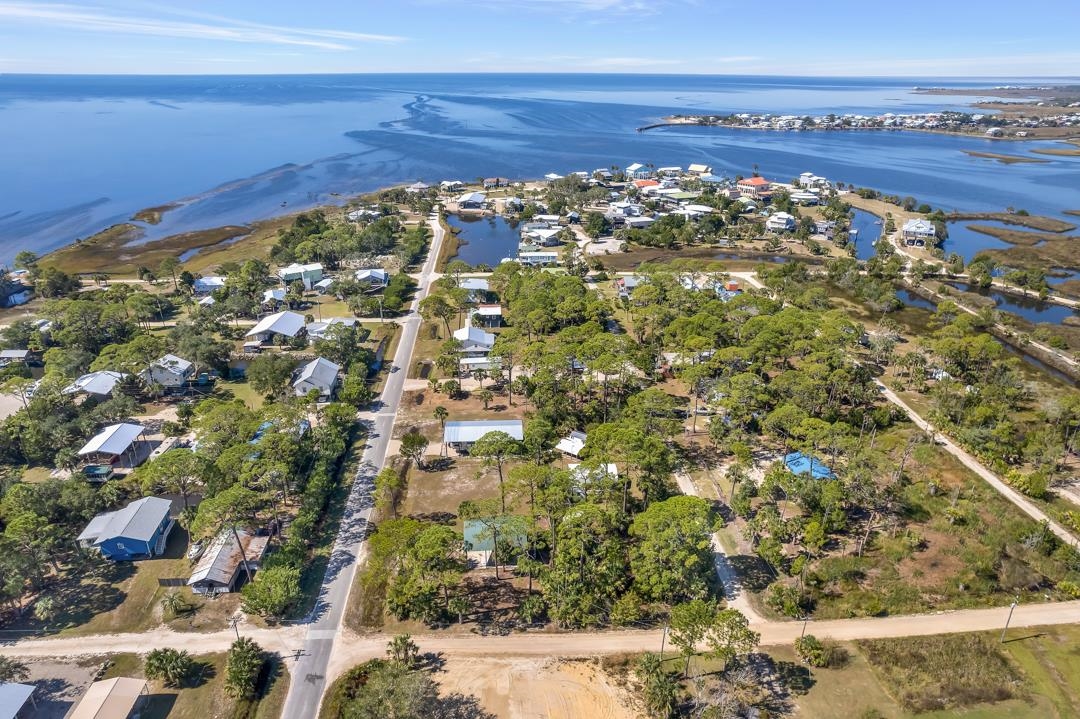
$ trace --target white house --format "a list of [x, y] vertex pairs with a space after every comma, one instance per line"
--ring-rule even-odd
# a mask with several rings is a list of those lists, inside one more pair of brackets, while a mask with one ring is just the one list
[[705, 164], [690, 164], [688, 167], [688, 172], [698, 175], [712, 175], [712, 168]]
[[462, 344], [462, 353], [467, 356], [485, 355], [492, 350], [495, 340], [495, 335], [487, 332], [478, 327], [467, 325], [453, 332], [453, 337]]
[[650, 173], [647, 167], [641, 163], [634, 162], [625, 168], [625, 174], [630, 179], [645, 179]]
[[440, 183], [440, 188], [445, 191], [453, 191], [458, 190], [464, 187], [465, 183], [461, 181], [455, 180], [445, 180]]
[[279, 335], [291, 338], [296, 336], [305, 328], [305, 319], [303, 315], [289, 311], [283, 311], [263, 318], [250, 330], [244, 336], [257, 342], [265, 343], [274, 335]]
[[574, 457], [580, 457], [580, 454], [584, 447], [587, 439], [586, 433], [578, 431], [571, 431], [568, 436], [563, 438], [556, 444], [555, 449]]
[[322, 279], [323, 275], [323, 265], [319, 263], [304, 264], [294, 263], [278, 270], [277, 275], [282, 281], [287, 283], [299, 280], [303, 283], [305, 289], [310, 290], [315, 283]]
[[472, 317], [480, 317], [479, 322], [488, 327], [497, 327], [501, 325], [502, 321], [502, 307], [498, 304], [478, 304], [470, 316], [470, 323], [473, 324]]
[[389, 281], [389, 273], [380, 268], [364, 268], [356, 271], [354, 277], [359, 282], [368, 284], [373, 288], [385, 288]]
[[549, 266], [558, 264], [558, 252], [521, 252], [516, 261], [527, 266]]
[[925, 219], [917, 219], [913, 218], [906, 221], [902, 227], [901, 235], [907, 245], [913, 245], [922, 246], [936, 238], [936, 227], [932, 221]]
[[421, 181], [419, 181], [411, 185], [406, 188], [406, 192], [413, 194], [416, 194], [427, 191], [431, 186]]
[[263, 295], [262, 304], [270, 307], [274, 307], [285, 302], [287, 291], [282, 288], [274, 288], [270, 289], [264, 290]]
[[795, 229], [796, 223], [794, 216], [788, 213], [782, 212], [777, 212], [770, 216], [766, 221], [766, 229], [775, 232], [791, 231]]
[[320, 401], [326, 401], [331, 398], [338, 384], [341, 367], [333, 362], [320, 357], [304, 365], [299, 371], [293, 384], [294, 391], [297, 396], [305, 396], [313, 390], [318, 390]]
[[350, 327], [354, 327], [358, 324], [358, 320], [354, 318], [347, 318], [335, 317], [322, 321], [313, 322], [306, 325], [305, 330], [310, 344], [311, 343], [329, 338], [335, 331], [331, 329], [337, 326]]
[[482, 209], [486, 202], [486, 195], [481, 192], [469, 192], [460, 196], [457, 201], [459, 208], [466, 209]]
[[222, 276], [203, 276], [195, 279], [193, 285], [193, 292], [197, 295], [207, 295], [218, 289], [224, 288], [226, 282], [226, 278]]
[[145, 430], [141, 424], [121, 423], [106, 427], [88, 441], [77, 452], [78, 456], [89, 460], [112, 465], [117, 464], [125, 459], [130, 467], [137, 466], [140, 459], [138, 449], [140, 439]]
[[459, 279], [458, 287], [465, 290], [469, 293], [470, 300], [474, 301], [478, 301], [484, 297], [484, 295], [490, 291], [490, 284], [487, 278], [467, 277]]
[[186, 384], [194, 374], [195, 368], [191, 362], [171, 354], [167, 354], [150, 365], [148, 369], [139, 374], [148, 385], [158, 385], [168, 388], [180, 387]]
[[325, 278], [313, 284], [313, 288], [321, 294], [329, 294], [334, 282], [334, 278]]
[[109, 396], [117, 384], [128, 376], [124, 373], [107, 370], [102, 370], [83, 375], [61, 390], [63, 394], [84, 394], [102, 397]]

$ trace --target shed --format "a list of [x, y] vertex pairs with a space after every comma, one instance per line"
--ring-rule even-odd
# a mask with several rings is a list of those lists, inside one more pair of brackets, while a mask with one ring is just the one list
[[5, 349], [0, 351], [0, 366], [6, 366], [12, 364], [25, 364], [29, 359], [31, 354], [29, 350], [25, 349]]
[[25, 705], [31, 698], [36, 688], [35, 685], [15, 683], [2, 683], [0, 687], [0, 719], [16, 719]]
[[126, 719], [132, 716], [135, 709], [143, 704], [148, 693], [146, 680], [124, 677], [93, 682], [77, 705], [71, 710], [66, 719]]
[[486, 434], [493, 432], [503, 432], [520, 442], [523, 438], [523, 425], [521, 420], [462, 420], [445, 422], [444, 433], [444, 443], [456, 449], [465, 450]]
[[303, 315], [289, 311], [283, 311], [262, 318], [245, 336], [261, 342], [265, 342], [276, 334], [291, 338], [297, 336], [305, 326], [305, 319]]
[[243, 562], [246, 556], [249, 568], [253, 572], [257, 570], [268, 546], [269, 536], [256, 536], [244, 530], [237, 530], [235, 535], [231, 529], [226, 529], [216, 535], [193, 570], [187, 584], [195, 594], [225, 593], [234, 591], [237, 580], [243, 571]]
[[835, 475], [830, 468], [820, 460], [800, 452], [792, 452], [784, 456], [784, 462], [790, 472], [796, 475], [810, 474], [813, 479], [836, 479]]
[[142, 425], [130, 423], [121, 423], [112, 425], [106, 427], [88, 441], [78, 452], [79, 457], [85, 457], [92, 461], [102, 461], [112, 465], [117, 464], [126, 459], [130, 466], [136, 466], [138, 458], [138, 445], [139, 439], [145, 429]]
[[131, 503], [119, 510], [96, 515], [77, 538], [78, 544], [85, 548], [97, 548], [108, 560], [119, 561], [158, 556], [163, 552], [174, 523], [170, 516], [171, 501], [156, 497], [147, 497]]

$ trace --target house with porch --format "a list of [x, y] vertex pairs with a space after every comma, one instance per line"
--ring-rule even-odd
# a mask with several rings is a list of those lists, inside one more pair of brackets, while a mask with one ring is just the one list
[[149, 368], [140, 373], [140, 377], [149, 385], [157, 385], [167, 388], [176, 388], [185, 386], [195, 374], [195, 365], [189, 361], [172, 354], [167, 354], [151, 364]]
[[62, 394], [83, 394], [100, 398], [107, 397], [111, 395], [115, 387], [127, 377], [125, 373], [108, 370], [102, 370], [83, 375], [62, 389]]
[[320, 263], [310, 263], [306, 264], [294, 263], [278, 270], [277, 275], [283, 282], [288, 283], [296, 281], [301, 281], [306, 290], [311, 290], [314, 284], [323, 279], [323, 265]]
[[88, 464], [103, 465], [107, 467], [125, 467], [134, 468], [143, 462], [147, 454], [142, 437], [146, 429], [142, 425], [131, 423], [120, 423], [107, 426], [89, 440], [78, 451], [78, 456]]
[[483, 192], [466, 192], [458, 198], [457, 202], [459, 209], [484, 209], [487, 199]]
[[936, 228], [933, 222], [929, 220], [920, 218], [913, 218], [906, 221], [903, 225], [901, 231], [901, 236], [907, 246], [924, 246], [928, 243], [932, 243], [936, 238]]
[[737, 182], [737, 188], [742, 196], [758, 200], [767, 198], [771, 196], [771, 183], [763, 177], [757, 176], [742, 179]]
[[491, 350], [495, 342], [495, 335], [471, 324], [467, 325], [453, 332], [453, 338], [461, 343], [463, 356], [478, 356], [487, 355]]
[[290, 311], [283, 311], [262, 318], [245, 336], [251, 343], [264, 344], [276, 336], [291, 338], [298, 336], [303, 332], [306, 325], [304, 316]]
[[386, 287], [389, 281], [389, 273], [381, 268], [364, 268], [356, 271], [354, 275], [357, 282], [369, 285], [369, 291], [381, 289]]

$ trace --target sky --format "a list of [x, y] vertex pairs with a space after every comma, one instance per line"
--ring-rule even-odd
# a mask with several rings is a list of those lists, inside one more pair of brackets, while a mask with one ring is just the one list
[[999, 0], [909, 0], [892, 4], [871, 0], [770, 0], [757, 2], [720, 0], [305, 0], [189, 0], [171, 4], [133, 0], [100, 0], [91, 3], [0, 0], [0, 73], [167, 74], [361, 73], [366, 72], [540, 72], [758, 74], [858, 76], [1043, 77], [1080, 76], [1079, 3], [1074, 0], [1028, 0], [1019, 6]]

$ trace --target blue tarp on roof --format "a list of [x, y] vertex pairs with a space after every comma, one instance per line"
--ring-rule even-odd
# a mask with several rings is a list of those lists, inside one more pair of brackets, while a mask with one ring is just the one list
[[835, 475], [830, 468], [820, 460], [799, 452], [788, 453], [784, 458], [784, 462], [787, 467], [793, 474], [800, 475], [809, 473], [814, 479], [835, 479]]

